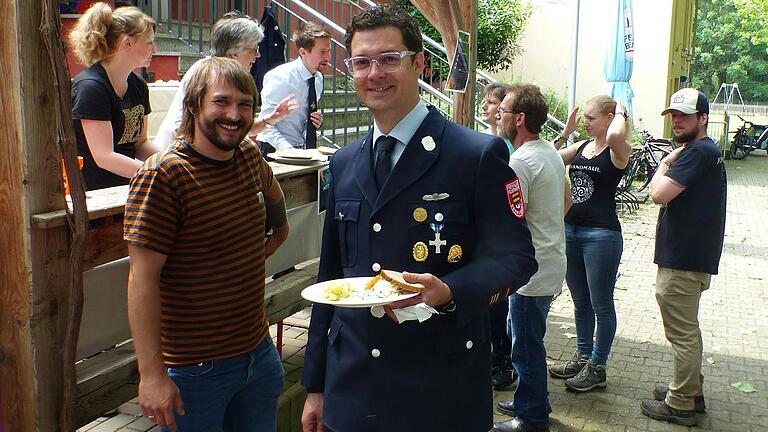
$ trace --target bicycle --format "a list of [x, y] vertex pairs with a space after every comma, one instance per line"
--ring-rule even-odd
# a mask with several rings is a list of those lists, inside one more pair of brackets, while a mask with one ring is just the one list
[[730, 154], [733, 159], [743, 159], [753, 151], [758, 149], [768, 151], [768, 126], [764, 125], [759, 125], [745, 119], [737, 115], [737, 117], [744, 123], [736, 131], [730, 133], [735, 133], [730, 150]]
[[[660, 138], [656, 138], [646, 130], [638, 132], [644, 137], [644, 143], [638, 147], [634, 147], [625, 174], [624, 182], [627, 189], [638, 192], [644, 190], [650, 183], [652, 178], [662, 159], [671, 152], [674, 146], [671, 140]], [[640, 182], [640, 187], [633, 187], [636, 181]]]

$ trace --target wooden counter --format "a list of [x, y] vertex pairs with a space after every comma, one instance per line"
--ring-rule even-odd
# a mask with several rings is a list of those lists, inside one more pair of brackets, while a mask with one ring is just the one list
[[[90, 228], [82, 271], [86, 271], [95, 267], [127, 256], [127, 246], [122, 239], [123, 216], [128, 192], [128, 186], [118, 186], [110, 188], [86, 192]], [[327, 165], [324, 161], [305, 166], [289, 165], [274, 162], [269, 162], [283, 190], [286, 201], [286, 210], [317, 201], [317, 171]], [[44, 230], [67, 226], [65, 209], [31, 216], [33, 228]]]

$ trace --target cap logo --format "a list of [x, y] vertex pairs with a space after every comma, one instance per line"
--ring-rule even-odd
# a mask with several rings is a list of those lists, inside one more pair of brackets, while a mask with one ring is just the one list
[[678, 94], [673, 96], [672, 103], [685, 103], [685, 95], [683, 94]]

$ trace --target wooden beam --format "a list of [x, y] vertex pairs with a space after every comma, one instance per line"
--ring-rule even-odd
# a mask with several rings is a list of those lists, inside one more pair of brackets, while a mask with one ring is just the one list
[[[453, 0], [460, 4], [451, 9], [454, 16], [454, 20], [459, 26], [458, 28], [469, 33], [470, 37], [469, 52], [465, 53], [469, 61], [467, 65], [468, 71], [468, 81], [465, 93], [454, 93], [454, 105], [453, 118], [454, 122], [461, 124], [470, 128], [474, 128], [474, 112], [476, 69], [477, 45], [477, 0]], [[455, 49], [449, 52], [449, 61], [451, 61], [455, 53]]]
[[469, 76], [466, 93], [454, 93], [453, 121], [471, 128], [474, 126], [474, 90], [476, 70], [477, 36], [477, 0], [411, 0], [412, 4], [431, 22], [441, 35], [443, 43], [446, 49], [448, 62], [452, 63], [458, 41], [456, 33], [460, 30], [470, 33], [470, 47], [469, 52], [465, 53], [469, 58], [468, 71]]
[[0, 236], [3, 240], [3, 246], [0, 250], [0, 284], [3, 290], [3, 300], [0, 304], [0, 397], [3, 423], [0, 429], [30, 431], [35, 429], [36, 392], [34, 370], [31, 366], [33, 359], [30, 320], [32, 312], [28, 297], [30, 285], [29, 228], [26, 223], [28, 212], [26, 203], [24, 182], [25, 156], [22, 144], [24, 129], [22, 117], [22, 97], [20, 84], [19, 55], [19, 42], [16, 1], [0, 1], [0, 75], [4, 77], [5, 85], [0, 86], [0, 166]]
[[58, 431], [63, 388], [61, 348], [62, 331], [66, 326], [62, 312], [68, 305], [66, 291], [66, 262], [68, 251], [68, 237], [65, 231], [54, 230], [43, 233], [30, 227], [30, 215], [63, 208], [64, 202], [58, 175], [60, 155], [56, 143], [56, 127], [42, 127], [57, 118], [55, 95], [51, 84], [54, 80], [40, 31], [45, 1], [8, 0], [0, 2], [0, 73], [5, 83], [0, 88], [0, 184], [2, 188], [0, 210], [0, 236], [4, 243], [0, 251], [0, 284], [3, 288], [4, 301], [0, 307], [0, 316], [3, 321], [0, 331], [0, 390], [5, 430], [22, 431]]

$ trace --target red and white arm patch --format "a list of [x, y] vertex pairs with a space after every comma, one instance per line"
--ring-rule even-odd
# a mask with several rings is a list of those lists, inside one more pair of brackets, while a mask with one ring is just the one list
[[505, 186], [505, 190], [510, 208], [514, 216], [521, 220], [525, 219], [525, 204], [518, 177], [504, 184]]

